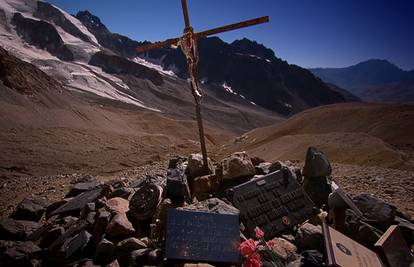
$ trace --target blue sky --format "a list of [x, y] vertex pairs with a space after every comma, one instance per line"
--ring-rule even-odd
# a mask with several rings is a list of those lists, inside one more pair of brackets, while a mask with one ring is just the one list
[[[372, 58], [386, 59], [404, 69], [414, 69], [414, 1], [410, 0], [292, 0], [286, 1], [268, 0], [187, 0], [192, 26], [198, 31], [265, 15], [270, 16], [270, 23], [220, 34], [220, 38], [228, 42], [246, 37], [273, 49], [278, 57], [303, 67], [345, 67]], [[180, 0], [49, 0], [49, 2], [73, 14], [80, 10], [88, 10], [99, 17], [111, 31], [125, 35], [137, 40], [159, 41], [180, 35], [184, 27]]]

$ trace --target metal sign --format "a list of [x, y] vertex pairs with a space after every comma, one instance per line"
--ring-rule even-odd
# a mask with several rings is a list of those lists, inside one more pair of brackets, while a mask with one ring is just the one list
[[239, 218], [237, 215], [210, 213], [203, 212], [169, 209], [167, 217], [166, 243], [165, 256], [168, 259], [175, 259], [189, 261], [217, 262], [226, 263], [240, 263], [241, 259], [239, 249], [240, 241]]
[[264, 230], [266, 238], [272, 238], [277, 235], [282, 233], [293, 226], [303, 222], [311, 217], [314, 204], [298, 183], [287, 169], [282, 169], [255, 180], [231, 188], [228, 192], [234, 206], [240, 210], [240, 216], [241, 220], [246, 227], [251, 237], [255, 235], [254, 230], [257, 226]]

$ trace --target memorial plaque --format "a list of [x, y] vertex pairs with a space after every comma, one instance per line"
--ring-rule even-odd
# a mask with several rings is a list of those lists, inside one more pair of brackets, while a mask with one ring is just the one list
[[232, 201], [233, 205], [240, 210], [240, 219], [246, 227], [251, 237], [255, 236], [254, 230], [257, 226], [264, 230], [266, 239], [272, 238], [282, 233], [294, 225], [301, 223], [312, 217], [312, 211], [314, 204], [295, 179], [291, 175], [289, 171], [285, 169], [281, 169], [258, 179], [250, 181], [232, 188], [228, 192], [229, 197]]
[[239, 249], [240, 242], [239, 219], [237, 215], [211, 213], [203, 212], [168, 209], [167, 224], [165, 258], [170, 259], [193, 261], [231, 263], [240, 263], [241, 259]]
[[392, 225], [381, 237], [374, 246], [374, 248], [382, 258], [384, 262], [387, 262], [389, 266], [410, 266], [410, 264], [414, 263], [414, 257], [413, 257], [401, 231], [399, 225]]
[[327, 262], [328, 266], [349, 267], [347, 266], [364, 267], [379, 267], [384, 266], [379, 257], [376, 253], [367, 248], [325, 224], [322, 225], [323, 233], [327, 258]]

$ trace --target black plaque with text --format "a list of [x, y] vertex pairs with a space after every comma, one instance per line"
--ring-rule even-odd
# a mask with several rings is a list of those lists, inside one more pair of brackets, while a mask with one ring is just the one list
[[239, 221], [239, 216], [233, 215], [192, 211], [169, 209], [167, 217], [166, 244], [165, 255], [167, 259], [210, 262], [233, 263], [240, 263], [241, 259], [239, 249], [240, 240]]
[[255, 236], [254, 230], [256, 226], [260, 227], [265, 233], [265, 237], [268, 239], [275, 237], [295, 225], [303, 222], [311, 217], [314, 204], [288, 170], [282, 169], [258, 179], [233, 187], [228, 192], [234, 206], [240, 210], [240, 219], [246, 227], [251, 237]]

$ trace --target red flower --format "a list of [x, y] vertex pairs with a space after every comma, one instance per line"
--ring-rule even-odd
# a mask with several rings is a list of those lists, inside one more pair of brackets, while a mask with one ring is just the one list
[[255, 250], [257, 245], [256, 242], [251, 239], [248, 239], [240, 244], [240, 250], [243, 257], [248, 257], [252, 254], [253, 254]]
[[243, 263], [243, 267], [260, 267], [261, 265], [261, 261], [259, 255], [257, 255], [255, 250], [256, 250], [258, 242], [256, 242], [252, 239], [248, 239], [240, 244], [240, 248], [241, 254], [244, 258]]
[[256, 226], [255, 231], [256, 238], [260, 239], [264, 237], [264, 233], [258, 226], [257, 228]]
[[253, 254], [249, 257], [244, 259], [243, 263], [243, 267], [259, 267], [261, 266], [261, 262], [260, 258], [257, 254]]

